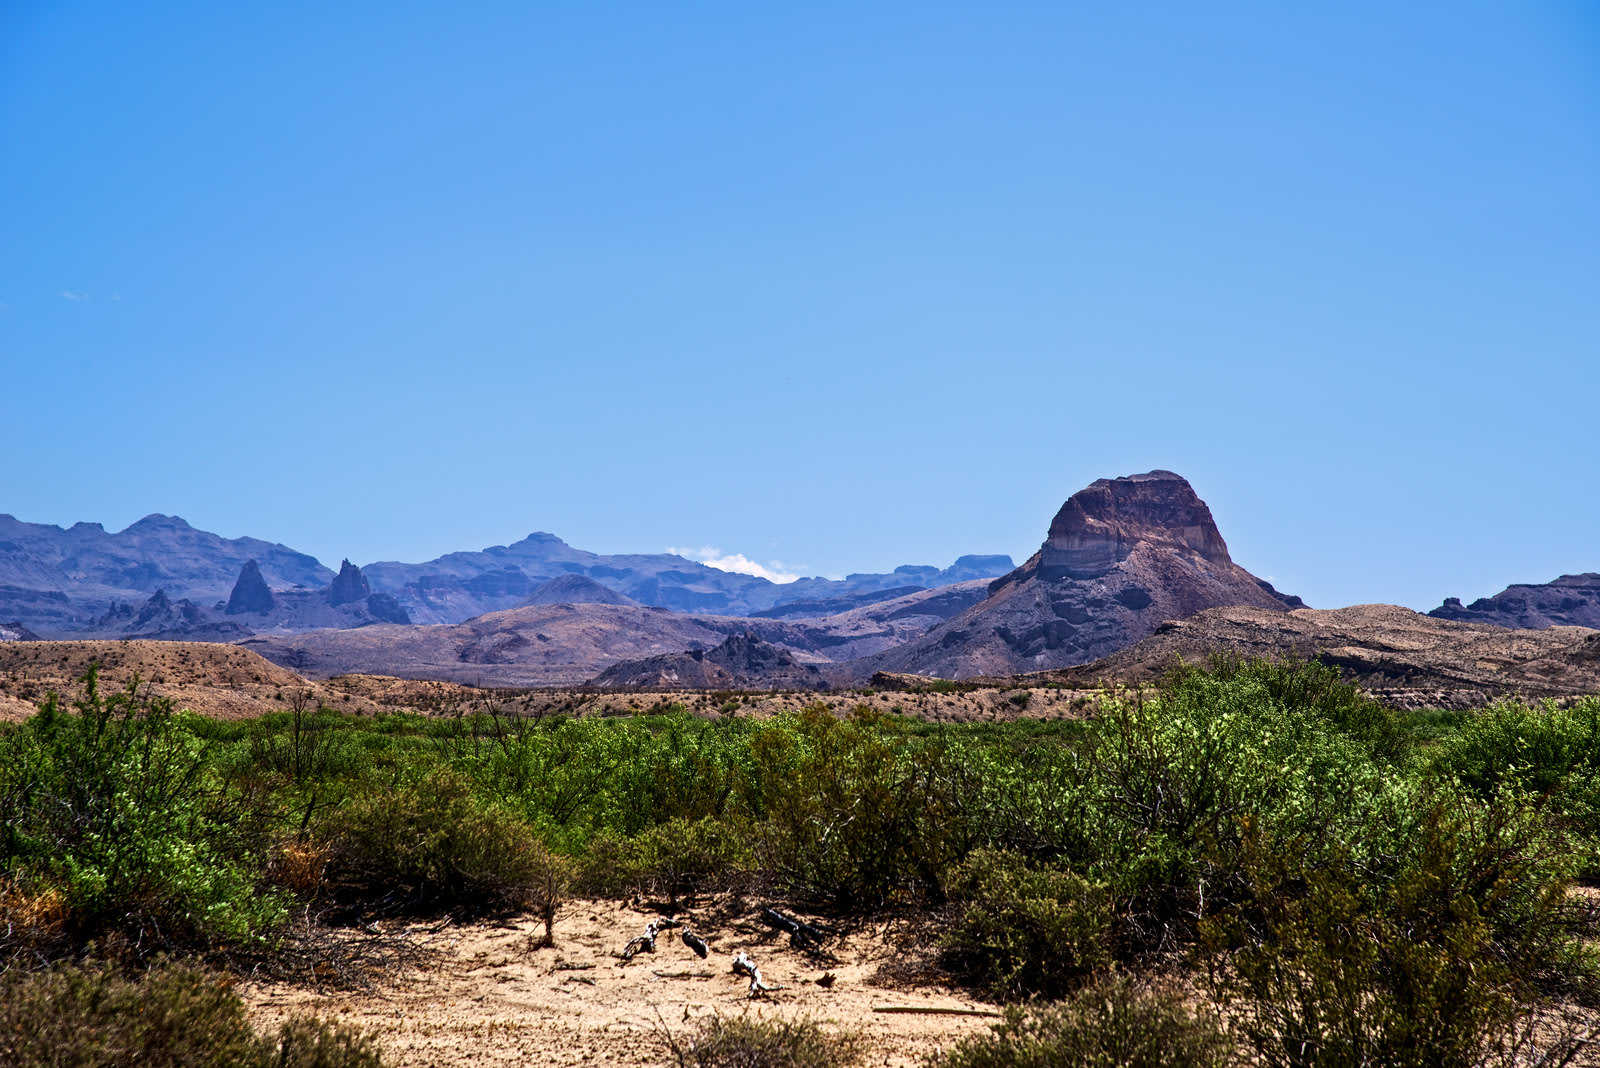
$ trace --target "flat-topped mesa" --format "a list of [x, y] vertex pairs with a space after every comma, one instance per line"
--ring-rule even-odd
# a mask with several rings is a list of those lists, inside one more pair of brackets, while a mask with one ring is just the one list
[[1156, 470], [1149, 473], [1096, 481], [1071, 496], [1053, 519], [1039, 559], [1040, 577], [1048, 581], [1057, 578], [1092, 578], [1103, 574], [1128, 557], [1138, 543], [1188, 550], [1217, 565], [1232, 565], [1227, 548], [1209, 509], [1184, 478], [1170, 471]]

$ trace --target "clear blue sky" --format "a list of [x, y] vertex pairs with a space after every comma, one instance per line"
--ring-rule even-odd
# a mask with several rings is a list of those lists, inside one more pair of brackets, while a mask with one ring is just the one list
[[1422, 607], [1600, 566], [1600, 14], [1595, 3], [842, 4], [124, 4], [6, 0], [0, 16], [0, 510], [34, 522], [99, 521], [114, 529], [159, 510], [219, 532], [279, 540], [329, 561], [426, 558], [548, 530], [598, 552], [709, 546], [816, 575], [948, 561], [966, 552], [1031, 553], [1063, 498], [1095, 478], [1166, 467], [1186, 475], [1212, 506], [1237, 561], [1320, 606], [1382, 600]]

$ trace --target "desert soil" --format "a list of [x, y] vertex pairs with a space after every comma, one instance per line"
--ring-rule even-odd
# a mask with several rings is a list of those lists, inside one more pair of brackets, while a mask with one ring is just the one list
[[[571, 901], [557, 922], [555, 947], [536, 948], [543, 926], [533, 917], [434, 930], [423, 924], [405, 930], [435, 953], [432, 963], [365, 991], [319, 990], [288, 984], [248, 983], [240, 987], [257, 1027], [273, 1028], [290, 1013], [314, 1013], [374, 1032], [389, 1065], [405, 1066], [532, 1064], [658, 1065], [669, 1062], [665, 1035], [685, 1036], [708, 1017], [809, 1018], [831, 1032], [858, 1032], [868, 1045], [867, 1065], [910, 1066], [995, 1022], [991, 1015], [874, 1011], [883, 1005], [995, 1013], [994, 1007], [932, 982], [915, 986], [887, 977], [906, 959], [897, 944], [909, 933], [905, 923], [884, 923], [847, 930], [835, 929], [818, 956], [791, 948], [788, 937], [760, 920], [754, 900], [723, 900], [712, 907], [680, 913], [712, 946], [706, 959], [697, 958], [672, 931], [659, 936], [656, 950], [619, 967], [620, 950], [658, 914], [622, 902]], [[759, 964], [765, 981], [782, 988], [757, 1000], [748, 996], [749, 981], [731, 972], [731, 960], [743, 950]]]

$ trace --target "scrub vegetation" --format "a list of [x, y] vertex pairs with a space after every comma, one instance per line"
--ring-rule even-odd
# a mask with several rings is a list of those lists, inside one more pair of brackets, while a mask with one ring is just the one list
[[[676, 707], [630, 717], [350, 715], [300, 704], [249, 722], [190, 717], [136, 690], [103, 694], [92, 671], [71, 704], [50, 696], [33, 718], [0, 733], [0, 938], [14, 1001], [65, 1029], [91, 1006], [151, 982], [201, 1013], [238, 999], [195, 963], [222, 970], [273, 958], [296, 916], [349, 925], [397, 915], [483, 916], [533, 910], [556, 938], [565, 895], [648, 896], [672, 903], [730, 889], [752, 889], [855, 915], [913, 909], [943, 918], [936, 963], [953, 980], [1015, 1008], [996, 1032], [945, 1054], [945, 1065], [1123, 1064], [1482, 1065], [1581, 1056], [1581, 1036], [1561, 1030], [1559, 1008], [1600, 1008], [1594, 915], [1577, 906], [1573, 886], [1600, 878], [1600, 698], [1565, 708], [1505, 701], [1475, 715], [1398, 714], [1378, 706], [1321, 665], [1218, 659], [1206, 668], [1177, 668], [1152, 690], [1108, 693], [1088, 720], [937, 725], [861, 708], [841, 718], [820, 706], [769, 719], [697, 718]], [[221, 1044], [278, 1043], [282, 1064], [367, 1063], [365, 1038], [306, 1021], [289, 1037], [241, 1036], [230, 1016], [214, 1029]], [[782, 1037], [723, 1029], [679, 1050], [679, 1063], [806, 1063], [711, 1051], [783, 1047]], [[1198, 999], [1167, 995], [1174, 977]], [[828, 1039], [807, 1029], [807, 1050]]]

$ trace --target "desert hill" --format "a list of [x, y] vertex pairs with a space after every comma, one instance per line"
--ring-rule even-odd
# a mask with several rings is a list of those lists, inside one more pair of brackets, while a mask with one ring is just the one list
[[1549, 583], [1512, 585], [1492, 597], [1478, 599], [1464, 606], [1459, 598], [1447, 598], [1444, 604], [1427, 614], [1436, 618], [1524, 629], [1554, 626], [1580, 626], [1600, 628], [1600, 572], [1561, 576]]
[[241, 718], [284, 708], [295, 690], [309, 690], [315, 699], [359, 711], [371, 711], [375, 706], [371, 701], [345, 702], [342, 692], [331, 691], [235, 645], [195, 642], [85, 640], [12, 642], [0, 643], [0, 718], [15, 720], [31, 715], [46, 693], [53, 690], [69, 700], [80, 692], [79, 681], [93, 661], [99, 663], [102, 693], [123, 689], [136, 674], [151, 694], [172, 698], [178, 707], [218, 718]]
[[788, 650], [747, 632], [729, 636], [723, 643], [711, 649], [659, 655], [615, 664], [590, 681], [587, 685], [599, 688], [812, 690], [827, 689], [829, 684], [817, 666], [802, 663]]
[[1168, 622], [1139, 643], [1089, 664], [1022, 676], [1024, 680], [1087, 687], [1103, 682], [1140, 683], [1152, 681], [1180, 660], [1198, 664], [1217, 651], [1253, 657], [1317, 657], [1380, 698], [1400, 707], [1477, 707], [1498, 694], [1517, 694], [1537, 698], [1600, 692], [1600, 630], [1572, 627], [1514, 630], [1492, 625], [1441, 620], [1392, 605], [1364, 605], [1332, 610], [1299, 609], [1288, 612], [1238, 606], [1209, 609], [1183, 620]]
[[638, 605], [638, 602], [605, 586], [583, 575], [569, 574], [550, 580], [537, 587], [519, 606], [567, 603], [572, 604], [587, 604]]
[[353, 630], [325, 630], [289, 635], [259, 635], [242, 643], [268, 659], [317, 678], [356, 672], [499, 686], [565, 686], [582, 684], [616, 663], [719, 646], [728, 636], [750, 632], [765, 641], [784, 646], [807, 663], [850, 660], [902, 644], [983, 596], [985, 581], [975, 580], [942, 589], [925, 590], [820, 619], [785, 620], [685, 614], [652, 607], [573, 603], [534, 605], [487, 614], [460, 624], [425, 626], [376, 625]]
[[854, 674], [863, 678], [878, 670], [954, 678], [1001, 675], [1085, 663], [1125, 647], [1154, 632], [1165, 621], [1224, 605], [1245, 605], [1274, 613], [1301, 605], [1300, 599], [1283, 595], [1233, 562], [1207, 505], [1197, 497], [1188, 482], [1172, 472], [1159, 470], [1140, 475], [1098, 481], [1072, 495], [1054, 518], [1042, 548], [1022, 566], [990, 584], [987, 598], [913, 641], [854, 665]]

